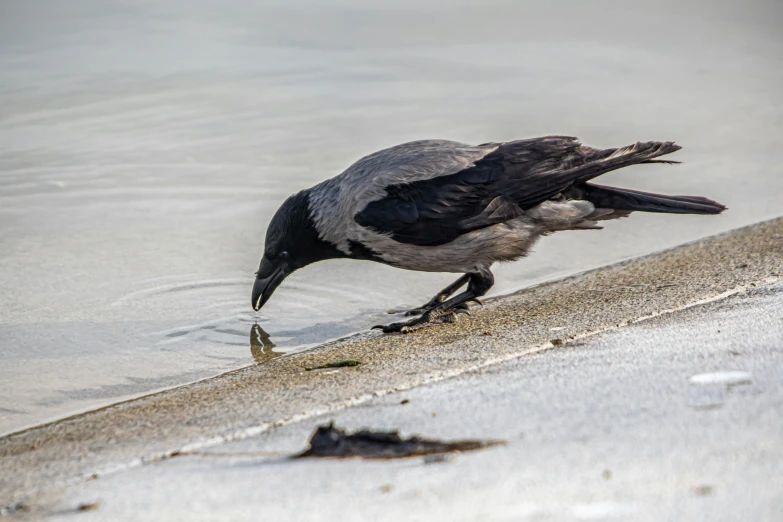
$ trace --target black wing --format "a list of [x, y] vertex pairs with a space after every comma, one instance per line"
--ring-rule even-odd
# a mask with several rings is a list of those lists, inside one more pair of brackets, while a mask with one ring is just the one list
[[445, 244], [468, 232], [507, 221], [521, 215], [523, 211], [537, 205], [574, 185], [579, 185], [606, 172], [632, 164], [655, 162], [651, 159], [681, 148], [670, 142], [644, 142], [620, 149], [596, 149], [582, 145], [575, 137], [551, 136], [500, 144], [498, 149], [476, 162], [474, 166], [456, 173], [422, 181], [386, 186], [386, 198], [370, 203], [353, 217], [358, 224], [390, 235], [394, 240], [404, 243], [426, 246], [433, 246]]
[[380, 200], [372, 202], [354, 216], [358, 224], [385, 233], [390, 233], [396, 241], [412, 244], [433, 246], [447, 243], [467, 232], [507, 221], [519, 216], [522, 211], [558, 193], [565, 187], [554, 177], [546, 174], [561, 166], [580, 146], [576, 138], [550, 137], [503, 144], [472, 167], [457, 173], [426, 180], [386, 187], [387, 196]]

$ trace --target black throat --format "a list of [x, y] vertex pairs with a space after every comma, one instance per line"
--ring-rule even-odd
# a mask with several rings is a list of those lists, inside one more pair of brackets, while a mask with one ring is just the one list
[[303, 190], [287, 199], [275, 215], [269, 226], [267, 234], [267, 245], [275, 249], [278, 244], [280, 249], [287, 249], [295, 269], [323, 260], [343, 258], [350, 257], [330, 243], [320, 239], [309, 209], [309, 190]]

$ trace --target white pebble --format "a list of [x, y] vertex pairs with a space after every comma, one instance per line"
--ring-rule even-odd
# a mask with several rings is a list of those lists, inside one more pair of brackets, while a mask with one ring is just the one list
[[720, 372], [706, 373], [694, 375], [690, 378], [690, 383], [704, 385], [708, 384], [724, 384], [729, 386], [733, 385], [748, 384], [752, 383], [752, 373], [741, 371], [724, 371]]

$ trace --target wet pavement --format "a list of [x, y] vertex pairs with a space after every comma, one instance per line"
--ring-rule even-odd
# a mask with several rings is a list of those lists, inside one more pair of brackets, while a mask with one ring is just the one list
[[[605, 147], [652, 139], [675, 140], [685, 147], [676, 157], [684, 165], [639, 167], [602, 178], [608, 184], [679, 194], [704, 194], [727, 204], [730, 211], [715, 217], [639, 215], [607, 226], [605, 231], [564, 233], [541, 242], [532, 258], [497, 269], [496, 295], [780, 215], [783, 184], [777, 152], [783, 135], [781, 5], [775, 1], [615, 2], [488, 2], [398, 1], [384, 5], [349, 0], [304, 2], [293, 8], [284, 0], [129, 3], [36, 0], [4, 2], [0, 10], [0, 345], [0, 434], [206, 377], [356, 332], [386, 320], [384, 310], [424, 302], [453, 276], [409, 273], [367, 263], [333, 261], [294, 274], [258, 317], [250, 311], [249, 296], [266, 223], [286, 195], [336, 174], [364, 154], [407, 140], [436, 137], [477, 143], [556, 133], [578, 135], [588, 144]], [[256, 320], [266, 333], [252, 330]]]

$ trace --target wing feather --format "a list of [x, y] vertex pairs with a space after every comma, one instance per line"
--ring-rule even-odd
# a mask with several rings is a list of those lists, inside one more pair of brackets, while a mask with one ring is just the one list
[[353, 217], [357, 224], [385, 234], [400, 242], [426, 246], [434, 246], [447, 243], [468, 232], [510, 220], [522, 215], [523, 211], [558, 193], [569, 185], [568, 179], [553, 174], [584, 165], [584, 157], [596, 150], [581, 146], [576, 138], [554, 136], [501, 144], [474, 164], [456, 172], [405, 183], [393, 183], [384, 187], [385, 195], [381, 198], [371, 201]]

